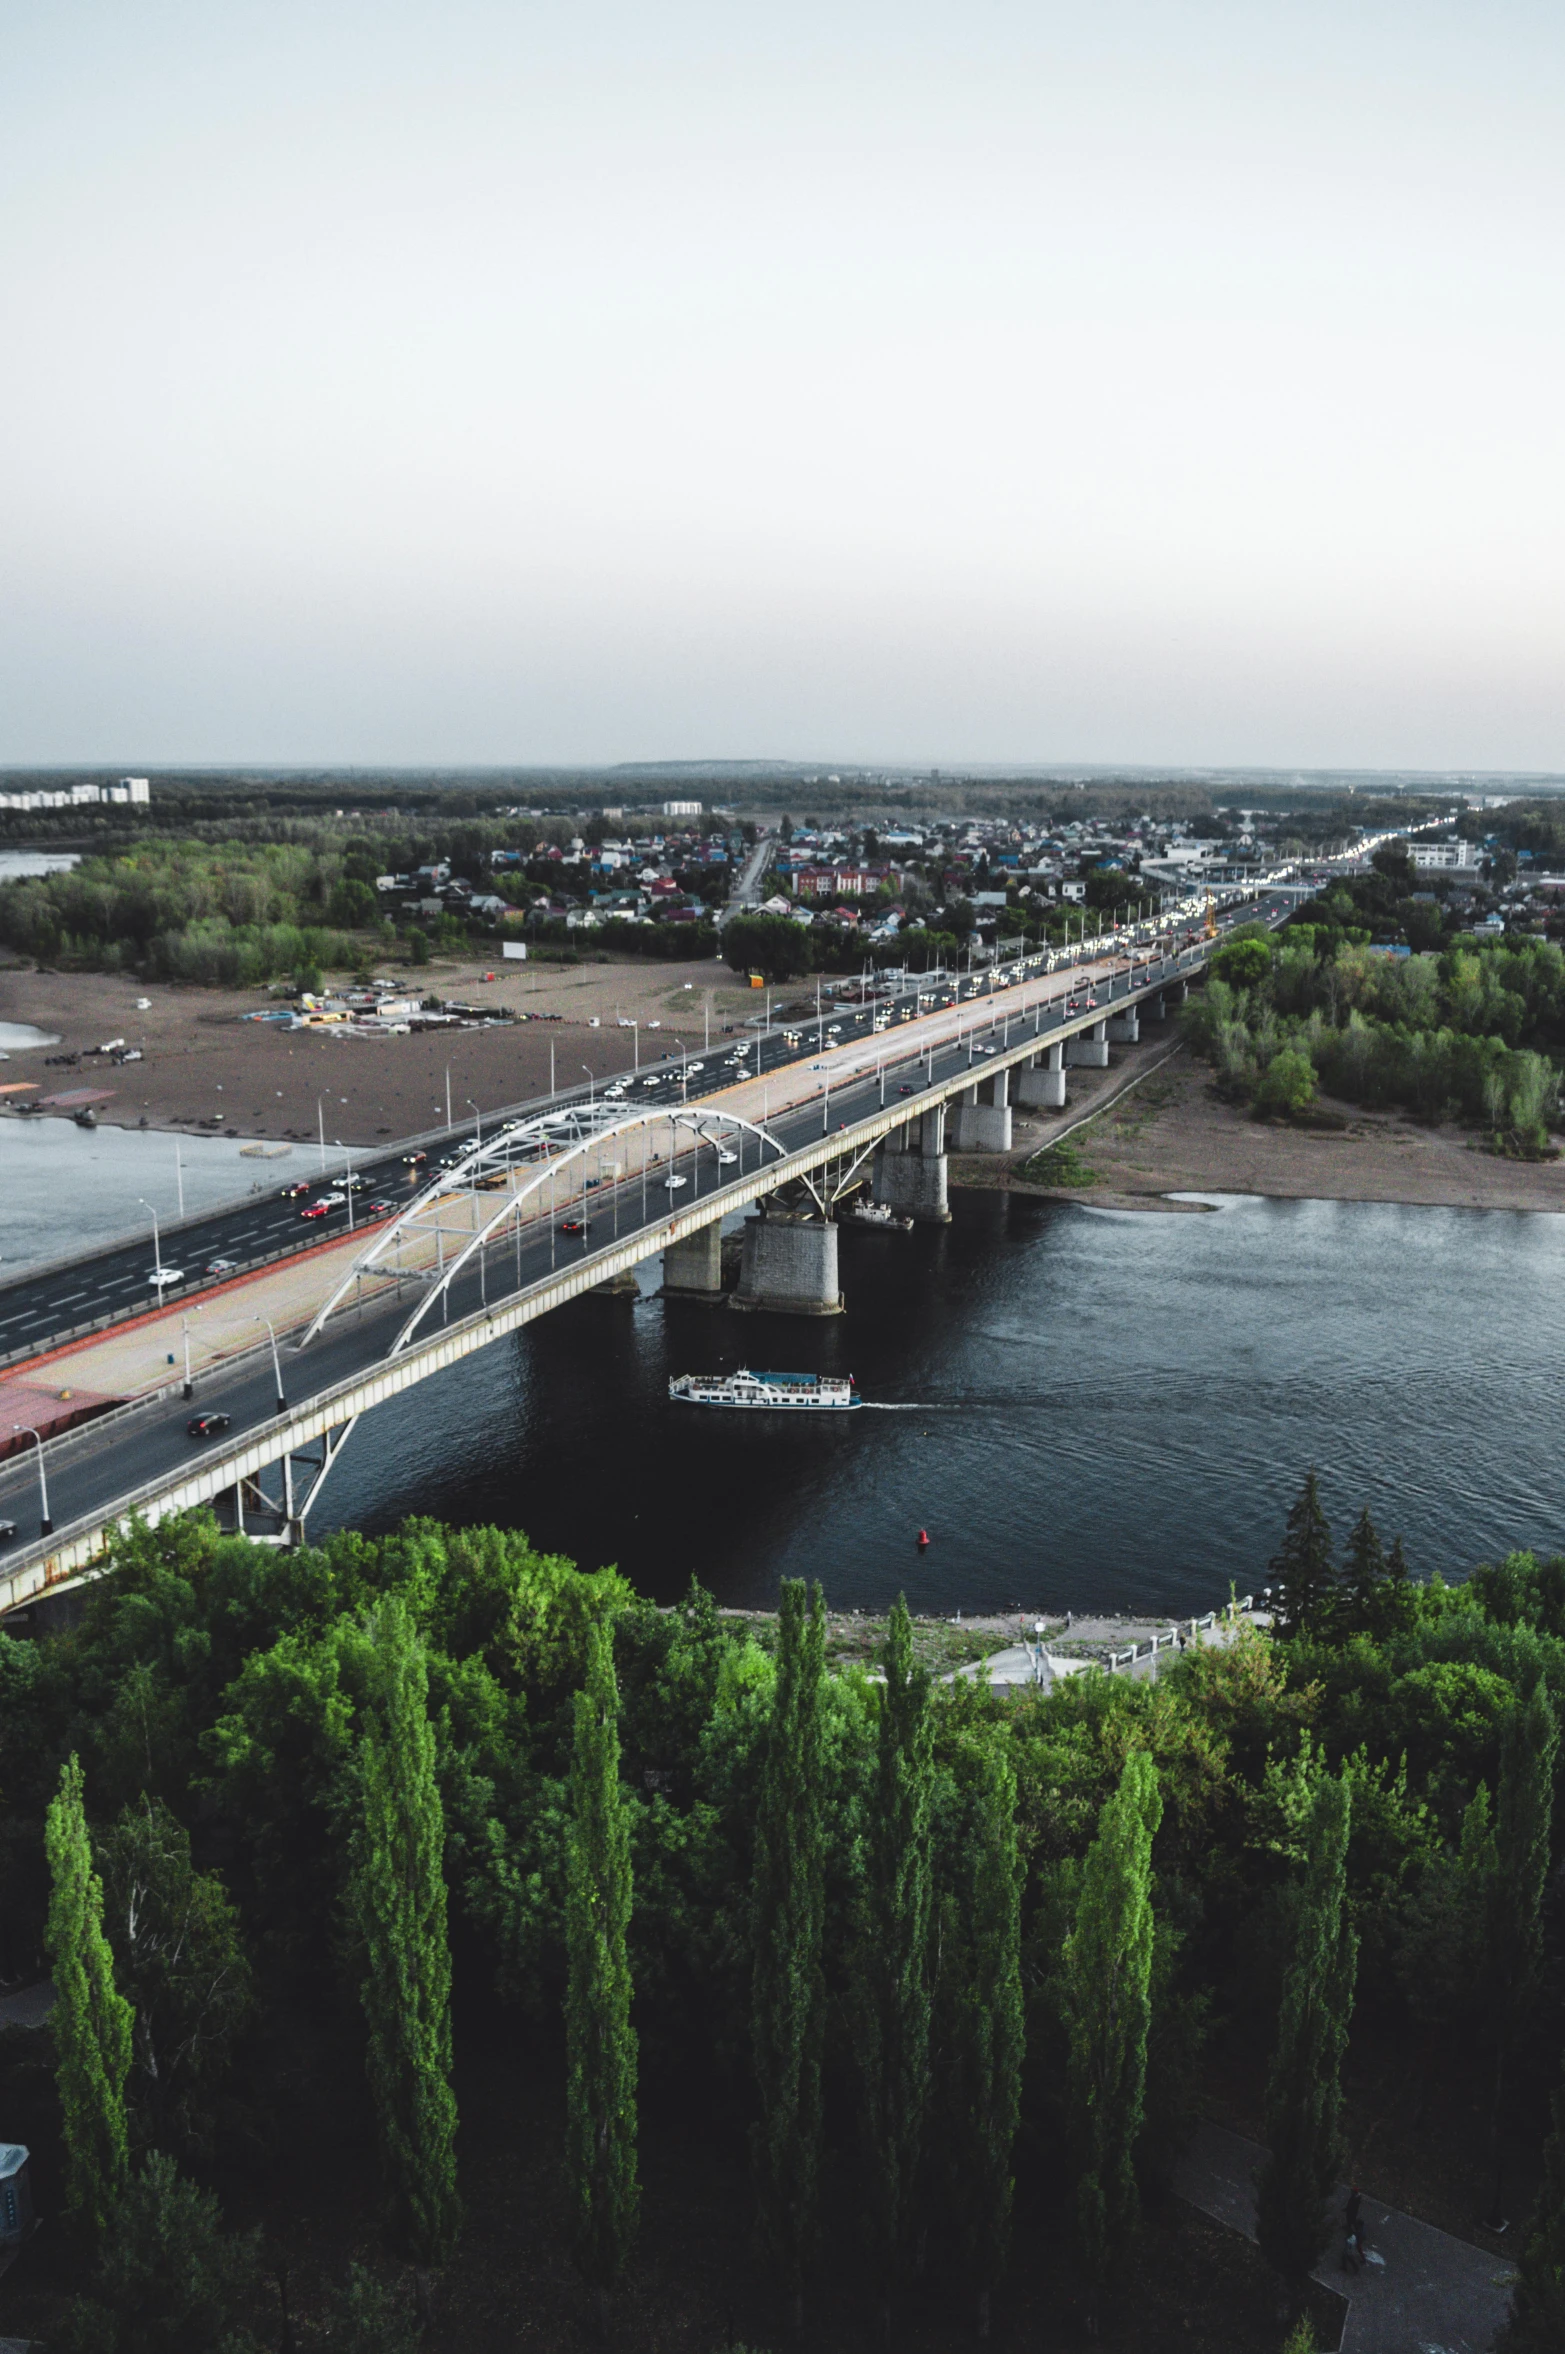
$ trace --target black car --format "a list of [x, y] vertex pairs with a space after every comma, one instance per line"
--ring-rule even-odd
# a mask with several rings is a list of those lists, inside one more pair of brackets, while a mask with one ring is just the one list
[[580, 1217], [571, 1217], [561, 1223], [559, 1230], [562, 1234], [570, 1235], [585, 1234], [589, 1231], [590, 1220]]
[[231, 1427], [231, 1417], [223, 1413], [205, 1413], [191, 1418], [187, 1424], [187, 1435], [196, 1438], [204, 1438], [222, 1433]]

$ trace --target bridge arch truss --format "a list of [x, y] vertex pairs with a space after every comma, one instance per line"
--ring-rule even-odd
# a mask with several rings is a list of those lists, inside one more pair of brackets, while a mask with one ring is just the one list
[[[639, 1177], [644, 1198], [650, 1183], [681, 1192], [689, 1181], [678, 1164], [694, 1165], [699, 1180], [701, 1151], [709, 1146], [717, 1168], [763, 1181], [769, 1167], [788, 1157], [787, 1148], [764, 1126], [703, 1104], [650, 1106], [634, 1111], [600, 1103], [574, 1105], [508, 1124], [430, 1181], [357, 1257], [312, 1320], [298, 1346], [307, 1347], [336, 1313], [412, 1281], [421, 1295], [386, 1352], [392, 1358], [410, 1347], [437, 1304], [444, 1316], [453, 1284], [476, 1264], [482, 1278], [487, 1254], [508, 1239], [555, 1231], [562, 1212], [589, 1213], [595, 1200], [617, 1212], [623, 1186]], [[755, 1146], [753, 1170], [746, 1168], [746, 1144]]]

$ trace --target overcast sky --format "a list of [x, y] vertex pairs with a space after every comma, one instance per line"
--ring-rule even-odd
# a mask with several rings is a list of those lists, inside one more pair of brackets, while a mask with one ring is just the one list
[[1565, 16], [1556, 0], [823, 0], [373, 0], [0, 0], [0, 762], [598, 762], [679, 756], [1565, 768]]

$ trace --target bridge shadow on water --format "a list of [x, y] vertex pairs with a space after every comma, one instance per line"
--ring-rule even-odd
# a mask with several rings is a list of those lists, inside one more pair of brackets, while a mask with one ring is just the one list
[[[640, 1300], [585, 1297], [365, 1418], [324, 1496], [319, 1524], [384, 1529], [411, 1513], [524, 1528], [539, 1547], [619, 1566], [643, 1592], [671, 1600], [695, 1573], [727, 1603], [766, 1605], [783, 1575], [820, 1576], [834, 1605], [881, 1607], [901, 1588], [915, 1608], [1203, 1609], [1260, 1580], [1303, 1469], [1315, 1461], [1340, 1532], [1367, 1501], [1387, 1532], [1403, 1531], [1416, 1573], [1462, 1574], [1475, 1560], [1522, 1542], [1553, 1550], [1565, 1537], [1552, 1483], [1553, 1407], [1565, 1346], [1565, 1218], [1331, 1203], [1239, 1200], [1212, 1214], [1107, 1217], [1075, 1204], [969, 1192], [953, 1196], [954, 1223], [905, 1236], [843, 1233], [844, 1316], [816, 1320], [740, 1314], [653, 1297], [659, 1263], [643, 1268]], [[788, 1419], [671, 1405], [669, 1375], [742, 1366], [852, 1374], [874, 1411]]]

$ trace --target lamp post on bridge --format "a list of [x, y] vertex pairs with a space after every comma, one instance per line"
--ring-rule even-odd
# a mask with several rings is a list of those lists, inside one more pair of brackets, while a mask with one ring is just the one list
[[40, 1536], [46, 1538], [52, 1534], [54, 1525], [49, 1510], [44, 1462], [42, 1437], [35, 1428], [17, 1423], [13, 1425], [13, 1432], [24, 1433], [33, 1437], [37, 1448], [40, 1495]]
[[271, 1320], [263, 1316], [259, 1316], [254, 1319], [265, 1324], [269, 1334], [274, 1371], [276, 1411], [281, 1414], [287, 1410], [287, 1401], [283, 1386], [275, 1330]]
[[[157, 1277], [161, 1279], [163, 1272], [161, 1257], [159, 1225], [156, 1211], [144, 1197], [137, 1197], [141, 1207], [147, 1207], [153, 1223], [154, 1237], [155, 1270]], [[156, 1287], [161, 1297], [162, 1283], [160, 1279]]]

